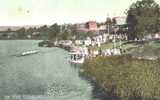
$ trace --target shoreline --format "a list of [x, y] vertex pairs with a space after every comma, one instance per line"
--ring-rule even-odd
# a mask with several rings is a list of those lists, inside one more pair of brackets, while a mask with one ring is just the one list
[[[85, 72], [85, 73], [82, 71], [83, 72], [79, 71], [79, 74], [81, 78], [87, 81], [92, 85], [90, 86], [93, 86], [92, 94], [92, 98], [94, 99], [105, 100], [124, 100], [122, 99], [117, 95], [113, 92], [115, 91], [107, 91], [107, 90], [103, 84], [98, 83], [98, 82], [94, 76], [90, 75], [90, 74]], [[84, 70], [83, 65], [81, 65], [80, 70]]]
[[[117, 100], [117, 99], [115, 99], [119, 97], [114, 94], [106, 90], [106, 88], [99, 84], [95, 78], [95, 77], [92, 76], [88, 74], [84, 74], [83, 72], [79, 72], [79, 76], [84, 80], [88, 81], [91, 85], [92, 87], [93, 85], [92, 95], [92, 99], [107, 100]], [[82, 65], [81, 67], [83, 67]], [[119, 100], [121, 98], [118, 99]], [[81, 71], [81, 68], [80, 69]]]

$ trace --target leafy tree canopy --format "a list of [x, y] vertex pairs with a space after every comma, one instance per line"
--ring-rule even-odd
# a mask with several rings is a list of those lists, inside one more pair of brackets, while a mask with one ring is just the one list
[[127, 13], [127, 23], [129, 27], [129, 31], [130, 35], [132, 38], [137, 36], [140, 37], [141, 37], [147, 34], [159, 32], [160, 31], [159, 26], [160, 28], [160, 6], [153, 0], [143, 0], [141, 1], [137, 1], [137, 2], [132, 4], [129, 9]]
[[53, 39], [58, 37], [58, 35], [60, 32], [60, 26], [59, 25], [55, 23], [55, 25], [54, 23], [51, 27], [50, 25], [49, 35], [49, 39]]

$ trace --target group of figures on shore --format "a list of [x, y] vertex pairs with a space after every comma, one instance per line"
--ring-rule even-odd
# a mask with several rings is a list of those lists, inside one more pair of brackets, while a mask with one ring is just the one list
[[[43, 46], [48, 47], [54, 46], [58, 47], [63, 48], [70, 52], [69, 54], [71, 55], [69, 61], [75, 63], [83, 63], [85, 59], [95, 57], [99, 55], [104, 56], [121, 55], [122, 51], [122, 50], [121, 46], [117, 47], [116, 48], [115, 44], [118, 39], [119, 41], [123, 40], [127, 40], [127, 35], [121, 34], [117, 35], [116, 33], [116, 35], [112, 34], [103, 34], [90, 38], [92, 37], [86, 37], [86, 39], [82, 40], [61, 40], [52, 42], [50, 41], [44, 41], [40, 43], [39, 42], [39, 46]], [[113, 48], [101, 49], [101, 45], [106, 43], [108, 42], [113, 42]], [[95, 46], [99, 49], [94, 50], [89, 48], [91, 47], [95, 47]]]

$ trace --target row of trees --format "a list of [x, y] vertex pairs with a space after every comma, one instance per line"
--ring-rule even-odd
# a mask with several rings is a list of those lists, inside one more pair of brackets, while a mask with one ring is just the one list
[[128, 33], [129, 31], [130, 38], [140, 37], [140, 38], [144, 36], [145, 35], [153, 33], [160, 32], [160, 6], [153, 0], [141, 0], [143, 1], [138, 1], [132, 4], [129, 9], [127, 13], [127, 22], [129, 30]]
[[[34, 27], [26, 28], [23, 27], [15, 31], [14, 31], [10, 29], [6, 30], [8, 31], [2, 32], [5, 34], [1, 36], [7, 37], [7, 33], [12, 33], [12, 32], [14, 33], [14, 37], [23, 39], [24, 38], [28, 38], [27, 36], [29, 35], [33, 37], [31, 38], [38, 39], [47, 39], [52, 40], [61, 39], [65, 40], [70, 39], [74, 39], [78, 38], [79, 39], [83, 39], [87, 37], [88, 36], [92, 36], [93, 34], [93, 32], [83, 33], [85, 32], [77, 32], [76, 29], [75, 25], [68, 24], [64, 25], [59, 25], [55, 23], [56, 24], [54, 24], [50, 26], [44, 25], [38, 28]], [[35, 35], [32, 33], [37, 32], [39, 33]]]
[[[129, 9], [126, 14], [127, 14], [127, 26], [124, 27], [128, 27], [128, 34], [131, 39], [133, 39], [136, 37], [142, 38], [144, 36], [148, 34], [160, 32], [160, 6], [153, 0], [143, 0], [133, 3], [129, 8]], [[30, 28], [28, 29], [22, 28], [16, 31], [17, 35], [19, 38], [23, 38], [27, 36], [25, 35], [30, 35], [34, 32], [40, 32], [39, 36], [35, 36], [39, 38], [54, 39], [58, 38], [61, 39], [70, 39], [74, 37], [82, 38], [86, 37], [87, 34], [85, 34], [80, 32], [76, 32], [75, 27], [75, 26], [70, 24], [64, 25], [59, 25], [55, 23], [54, 25], [48, 26], [45, 25], [38, 28]], [[98, 26], [103, 25], [107, 25], [107, 27], [110, 26], [109, 28], [116, 25], [116, 20], [109, 18], [107, 18], [106, 22], [101, 23], [97, 23]], [[10, 32], [13, 30], [9, 29], [8, 28], [8, 32]], [[90, 34], [91, 36], [94, 34]]]

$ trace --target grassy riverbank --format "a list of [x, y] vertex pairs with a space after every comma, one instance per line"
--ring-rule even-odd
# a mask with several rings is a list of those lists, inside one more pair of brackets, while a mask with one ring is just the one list
[[100, 57], [94, 58], [91, 60], [87, 60], [83, 65], [84, 72], [83, 73], [84, 75], [88, 75], [94, 77], [94, 78], [99, 85], [104, 88], [107, 93], [110, 93], [110, 95], [106, 94], [106, 99], [109, 98], [114, 98], [115, 96], [118, 97], [117, 100], [121, 99], [124, 100], [140, 100], [145, 99], [145, 100], [150, 98], [152, 100], [152, 99], [160, 96], [160, 83], [159, 85], [160, 79], [159, 80], [160, 70], [160, 60], [151, 61], [149, 60], [141, 60], [130, 58], [132, 57], [128, 55], [124, 55], [122, 56], [104, 57]]
[[[118, 42], [115, 43], [116, 44], [115, 47], [118, 48], [120, 47], [120, 44], [123, 49], [124, 50], [128, 51], [128, 52], [133, 49], [138, 47], [139, 45], [139, 44], [135, 42], [131, 43], [130, 43], [126, 41], [122, 41], [121, 44]], [[110, 49], [114, 48], [114, 43], [113, 42], [108, 42], [106, 43], [100, 45], [102, 46], [98, 47], [97, 45], [92, 47], [93, 46], [89, 46], [90, 49], [93, 50], [97, 50], [102, 49], [103, 50]]]

